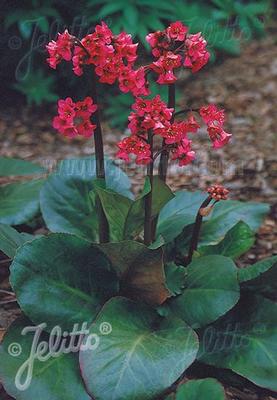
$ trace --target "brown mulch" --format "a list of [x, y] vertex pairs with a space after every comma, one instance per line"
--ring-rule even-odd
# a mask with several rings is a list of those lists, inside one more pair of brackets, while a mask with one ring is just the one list
[[[223, 182], [231, 191], [231, 199], [265, 201], [272, 205], [270, 214], [259, 231], [255, 245], [240, 261], [240, 265], [252, 263], [277, 253], [277, 156], [276, 125], [277, 87], [277, 49], [273, 38], [269, 37], [261, 41], [249, 44], [239, 58], [229, 58], [223, 63], [203, 71], [192, 79], [185, 74], [181, 79], [181, 96], [178, 106], [182, 108], [196, 108], [208, 102], [214, 102], [221, 105], [226, 109], [228, 117], [227, 130], [233, 134], [232, 143], [216, 152], [211, 150], [203, 130], [195, 140], [194, 148], [198, 156], [197, 161], [189, 167], [181, 169], [174, 165], [170, 165], [168, 183], [174, 189], [204, 189], [212, 182]], [[22, 107], [7, 109], [2, 106], [0, 113], [0, 142], [1, 156], [15, 157], [38, 161], [51, 170], [59, 159], [90, 155], [93, 150], [92, 143], [81, 139], [70, 142], [56, 135], [51, 126], [51, 119], [56, 110], [51, 106], [38, 110]], [[277, 398], [257, 393], [254, 389], [226, 387], [227, 400], [276, 400]], [[19, 313], [16, 303], [10, 303], [0, 307], [0, 342], [6, 328]], [[104, 123], [105, 141], [105, 150], [108, 155], [115, 156], [115, 145], [122, 133], [117, 131], [112, 132], [107, 123]], [[136, 192], [142, 186], [144, 169], [132, 165], [125, 169], [131, 178]], [[0, 255], [0, 289], [10, 290], [7, 276], [9, 263], [4, 263]], [[0, 386], [0, 399], [5, 398]], [[1, 295], [0, 302], [5, 299]]]

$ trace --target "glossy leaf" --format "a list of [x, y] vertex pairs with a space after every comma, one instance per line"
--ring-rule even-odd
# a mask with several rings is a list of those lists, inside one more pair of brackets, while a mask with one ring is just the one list
[[33, 240], [36, 236], [25, 233], [20, 233], [10, 226], [4, 224], [0, 224], [0, 250], [9, 257], [12, 258], [14, 257], [17, 249], [26, 242], [29, 241]]
[[123, 298], [113, 298], [105, 305], [90, 329], [90, 334], [99, 334], [106, 323], [110, 328], [110, 333], [101, 335], [98, 349], [91, 351], [80, 351], [80, 358], [81, 372], [88, 391], [93, 398], [104, 400], [149, 400], [159, 395], [167, 388], [172, 385], [194, 360], [198, 349], [198, 341], [195, 332], [182, 321], [173, 317], [166, 319], [159, 317], [154, 310], [142, 305]]
[[244, 268], [239, 269], [238, 277], [241, 284], [242, 289], [252, 291], [273, 299], [276, 300], [277, 288], [277, 255], [248, 266]]
[[[60, 164], [57, 172], [49, 177], [42, 189], [40, 198], [43, 217], [49, 229], [54, 232], [59, 232], [72, 233], [85, 238], [95, 241], [98, 235], [98, 224], [95, 204], [90, 197], [90, 193], [93, 188], [93, 181], [96, 177], [95, 168], [95, 158], [86, 159], [65, 160]], [[130, 182], [126, 174], [117, 167], [111, 161], [106, 161], [106, 179], [107, 187], [128, 197], [132, 197], [130, 190]]]
[[206, 325], [214, 321], [231, 309], [236, 304], [239, 299], [239, 288], [237, 276], [237, 268], [231, 259], [218, 255], [211, 255], [194, 259], [191, 264], [187, 267], [187, 277], [185, 283], [185, 288], [180, 296], [170, 300], [170, 307], [173, 313], [182, 319], [195, 329]]
[[175, 400], [207, 400], [207, 394], [211, 400], [225, 400], [224, 388], [216, 379], [210, 378], [205, 378], [207, 379], [192, 380], [186, 383], [179, 386], [177, 390]]
[[[4, 338], [2, 345], [0, 347], [0, 356], [1, 360], [0, 367], [0, 379], [7, 393], [14, 398], [21, 400], [28, 400], [38, 398], [41, 400], [59, 400], [63, 399], [72, 400], [90, 400], [89, 396], [86, 392], [79, 372], [78, 357], [77, 353], [61, 354], [56, 357], [52, 357], [44, 361], [34, 360], [34, 367], [32, 372], [30, 385], [24, 390], [24, 386], [19, 385], [28, 384], [27, 377], [27, 365], [20, 379], [17, 379], [18, 388], [15, 383], [15, 379], [23, 365], [30, 358], [35, 332], [34, 330], [30, 331], [23, 335], [22, 330], [27, 327], [32, 327], [31, 322], [26, 319], [17, 319], [10, 327]], [[49, 343], [49, 338], [46, 334], [41, 334], [37, 344], [44, 342], [47, 346]], [[32, 361], [31, 359], [28, 364], [31, 365]], [[17, 355], [16, 351], [22, 352]]]
[[28, 161], [19, 159], [0, 157], [0, 176], [20, 176], [38, 174], [42, 174], [46, 172], [46, 170], [42, 167], [38, 165]]
[[[125, 230], [124, 235], [126, 239], [130, 238], [135, 235], [139, 234], [143, 228], [144, 220], [144, 204], [145, 196], [151, 191], [151, 186], [148, 178], [146, 178], [144, 188], [140, 196], [135, 200], [130, 208], [126, 221], [125, 226]], [[161, 210], [174, 196], [170, 189], [158, 176], [154, 176], [153, 180], [152, 203], [152, 218], [154, 218], [158, 215]]]
[[230, 229], [222, 241], [215, 245], [205, 246], [199, 247], [198, 252], [202, 255], [219, 254], [235, 259], [237, 258], [246, 252], [252, 247], [255, 242], [255, 237], [254, 233], [246, 223], [240, 221]]
[[39, 213], [39, 194], [44, 181], [42, 180], [33, 180], [28, 182], [20, 183], [14, 183], [6, 185], [0, 187], [0, 223], [11, 225], [18, 225], [23, 224], [29, 221]]
[[110, 263], [97, 246], [75, 236], [67, 234], [52, 234], [25, 244], [19, 249], [12, 264], [10, 282], [16, 294], [18, 303], [24, 312], [34, 323], [39, 324], [43, 322], [47, 323], [49, 331], [53, 326], [58, 325], [65, 329], [71, 329], [75, 323], [91, 322], [99, 310], [104, 301], [116, 293], [118, 289], [118, 284], [115, 273], [110, 270]]
[[128, 213], [130, 208], [132, 204], [132, 200], [115, 192], [108, 189], [105, 189], [99, 186], [94, 185], [94, 189], [99, 197], [105, 214], [109, 224], [110, 240], [113, 241], [120, 241], [124, 239], [124, 233], [125, 225]]
[[170, 242], [181, 233], [184, 227], [194, 222], [197, 212], [203, 200], [208, 196], [204, 193], [199, 191], [195, 192], [181, 191], [176, 193], [174, 198], [165, 205], [160, 212], [157, 229], [157, 235], [160, 235], [164, 238], [165, 242]]
[[163, 254], [162, 249], [152, 250], [140, 243], [133, 241], [122, 241], [124, 242], [102, 244], [98, 246], [106, 255], [120, 280], [120, 290], [123, 295], [137, 300], [141, 300], [154, 305], [162, 304], [170, 295], [166, 286], [163, 262]]
[[201, 335], [201, 348], [199, 352], [199, 358], [202, 362], [223, 368], [228, 368], [250, 380], [257, 385], [275, 391], [277, 390], [277, 380], [276, 382], [277, 371], [277, 304], [262, 297], [249, 295], [243, 298], [235, 308], [225, 316], [217, 322], [204, 330]]
[[[199, 247], [216, 244], [222, 240], [230, 229], [239, 222], [242, 221], [248, 225], [253, 232], [257, 231], [266, 215], [269, 211], [269, 207], [266, 203], [248, 202], [243, 202], [231, 200], [225, 200], [227, 201], [222, 201], [216, 204], [212, 213], [204, 219], [201, 230], [199, 242]], [[182, 234], [178, 236], [175, 243], [179, 252], [183, 255], [187, 253], [189, 246], [192, 230], [192, 225], [191, 225], [184, 228]]]

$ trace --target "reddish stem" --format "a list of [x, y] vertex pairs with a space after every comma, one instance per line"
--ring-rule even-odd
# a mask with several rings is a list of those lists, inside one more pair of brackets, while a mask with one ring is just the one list
[[153, 182], [153, 168], [154, 164], [153, 155], [153, 135], [151, 131], [148, 131], [148, 143], [150, 144], [151, 156], [152, 161], [147, 166], [147, 177], [149, 178], [151, 189], [149, 193], [145, 196], [145, 209], [144, 230], [144, 243], [147, 247], [151, 244], [152, 240], [152, 204]]
[[[96, 174], [97, 178], [105, 180], [105, 165], [104, 158], [103, 141], [101, 123], [100, 119], [99, 106], [94, 115], [94, 119], [96, 126], [95, 133], [94, 131], [95, 150], [96, 170]], [[99, 221], [99, 239], [100, 243], [105, 243], [109, 241], [109, 225], [100, 200], [98, 196], [96, 198], [96, 207], [98, 211]], [[92, 89], [92, 94], [94, 102], [98, 105], [97, 99], [96, 76], [93, 70]]]
[[207, 207], [212, 199], [212, 197], [208, 196], [203, 202], [200, 207], [197, 214], [193, 228], [193, 229], [188, 256], [185, 263], [187, 265], [191, 263], [192, 259], [193, 253], [197, 250], [200, 232], [202, 223], [203, 217], [201, 214], [201, 209]]
[[[160, 161], [159, 166], [159, 175], [160, 179], [166, 182], [167, 172], [168, 167], [169, 151], [166, 147], [166, 144], [165, 139], [163, 139], [162, 148], [164, 148], [161, 153]], [[171, 108], [175, 109], [175, 84], [172, 84], [168, 85], [168, 108]], [[173, 123], [174, 121], [174, 114], [173, 112], [172, 117], [170, 122]]]

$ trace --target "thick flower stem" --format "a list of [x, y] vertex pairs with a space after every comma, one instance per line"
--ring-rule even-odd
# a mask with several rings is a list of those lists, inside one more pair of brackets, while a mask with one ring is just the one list
[[[161, 153], [160, 161], [159, 166], [159, 175], [160, 179], [166, 182], [167, 172], [168, 167], [169, 151], [167, 148], [165, 148]], [[168, 87], [168, 108], [174, 108], [175, 110], [175, 84], [169, 84]], [[174, 121], [174, 113], [172, 114], [171, 123], [175, 122]], [[165, 139], [163, 141], [162, 148], [166, 147]]]
[[[104, 155], [101, 122], [100, 120], [99, 107], [94, 115], [94, 119], [96, 126], [95, 133], [94, 131], [95, 150], [96, 170], [96, 174], [97, 178], [105, 180], [105, 168]], [[96, 198], [96, 207], [98, 212], [99, 222], [99, 239], [100, 243], [105, 243], [109, 241], [109, 225], [100, 200], [98, 196]], [[96, 79], [95, 73], [93, 73], [92, 88], [92, 96], [95, 103], [98, 104], [97, 100], [97, 96]]]
[[209, 196], [203, 201], [203, 202], [200, 207], [197, 214], [193, 229], [190, 245], [188, 256], [187, 256], [185, 264], [187, 265], [191, 263], [192, 259], [193, 253], [197, 250], [200, 232], [203, 218], [203, 214], [201, 210], [208, 206], [213, 197]]
[[145, 205], [144, 203], [145, 209], [144, 230], [144, 244], [147, 246], [151, 244], [152, 240], [152, 203], [153, 181], [153, 170], [154, 166], [153, 157], [153, 134], [149, 130], [148, 135], [148, 142], [150, 145], [152, 162], [147, 165], [147, 177], [149, 178], [150, 186], [151, 184], [151, 189], [149, 193], [145, 196]]

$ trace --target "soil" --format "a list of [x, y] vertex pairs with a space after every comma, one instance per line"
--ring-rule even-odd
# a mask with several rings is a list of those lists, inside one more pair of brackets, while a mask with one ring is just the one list
[[[221, 64], [205, 70], [193, 77], [184, 74], [181, 78], [181, 94], [178, 104], [179, 108], [197, 108], [203, 104], [214, 102], [225, 107], [228, 117], [227, 130], [233, 134], [232, 143], [216, 152], [211, 149], [203, 130], [195, 140], [194, 150], [197, 154], [197, 161], [190, 166], [182, 169], [172, 164], [169, 169], [168, 183], [174, 190], [187, 189], [191, 190], [204, 189], [211, 183], [218, 182], [223, 183], [231, 192], [231, 198], [241, 200], [265, 201], [271, 205], [271, 212], [258, 232], [256, 242], [253, 248], [238, 261], [240, 267], [277, 253], [277, 160], [276, 121], [277, 91], [277, 49], [273, 36], [266, 39], [248, 44], [240, 57], [227, 59]], [[51, 170], [60, 159], [90, 155], [93, 150], [92, 143], [81, 139], [70, 142], [56, 134], [51, 126], [51, 120], [56, 110], [51, 106], [38, 110], [33, 110], [25, 106], [19, 107], [7, 108], [2, 105], [0, 112], [0, 140], [1, 156], [14, 157], [37, 161]], [[246, 383], [243, 387], [225, 387], [227, 400], [273, 400], [277, 398]], [[12, 295], [0, 293], [0, 334], [0, 341], [7, 327], [20, 313]], [[108, 123], [103, 123], [105, 135], [105, 149], [107, 154], [113, 157], [116, 150], [116, 144], [123, 132], [110, 130]], [[122, 165], [132, 179], [134, 191], [138, 192], [143, 183], [144, 169], [133, 165], [127, 167]], [[0, 255], [0, 290], [10, 291], [8, 276], [9, 261]], [[9, 399], [0, 388], [0, 398], [5, 400]], [[1, 303], [8, 301], [4, 306]]]

